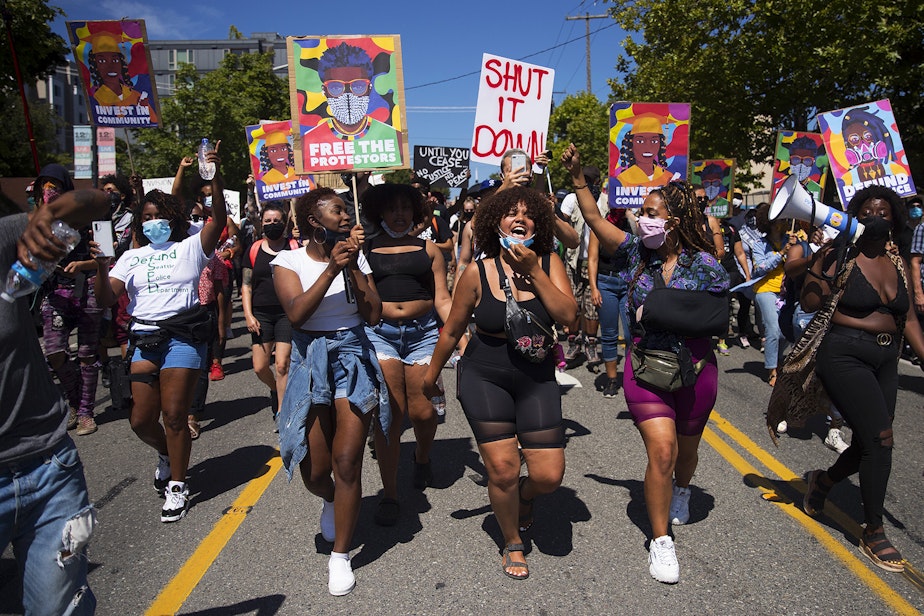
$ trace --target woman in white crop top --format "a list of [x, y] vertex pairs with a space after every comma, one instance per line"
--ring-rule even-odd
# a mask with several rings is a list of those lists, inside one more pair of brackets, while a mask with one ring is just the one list
[[334, 543], [329, 562], [329, 592], [334, 595], [346, 595], [356, 586], [348, 552], [359, 513], [362, 492], [361, 477], [364, 446], [371, 419], [377, 415], [384, 433], [388, 433], [390, 418], [387, 389], [375, 352], [365, 333], [364, 323], [375, 324], [381, 319], [382, 305], [360, 247], [365, 239], [361, 225], [350, 228], [349, 214], [342, 200], [330, 188], [319, 188], [299, 198], [295, 206], [296, 222], [306, 240], [304, 249], [283, 251], [272, 261], [274, 282], [278, 298], [293, 327], [289, 375], [278, 418], [281, 455], [290, 480], [297, 468], [307, 489], [323, 499], [319, 528], [324, 539]]

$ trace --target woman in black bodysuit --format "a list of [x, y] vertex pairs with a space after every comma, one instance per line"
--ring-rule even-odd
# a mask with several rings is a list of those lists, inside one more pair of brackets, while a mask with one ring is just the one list
[[[902, 258], [888, 251], [891, 235], [905, 227], [906, 212], [899, 196], [887, 187], [873, 186], [858, 192], [848, 205], [848, 212], [865, 225], [864, 232], [848, 253], [844, 265], [853, 268], [847, 276], [843, 292], [831, 319], [832, 324], [817, 353], [815, 370], [827, 393], [854, 431], [851, 444], [829, 469], [809, 472], [809, 488], [804, 500], [804, 511], [815, 516], [823, 507], [826, 496], [833, 485], [858, 472], [866, 526], [859, 545], [862, 552], [882, 569], [899, 572], [904, 569], [903, 558], [885, 536], [882, 522], [885, 496], [891, 468], [893, 440], [892, 422], [894, 417], [898, 383], [897, 365], [903, 334], [920, 358], [924, 355], [924, 338], [910, 302], [907, 279], [909, 268]], [[829, 242], [817, 252], [802, 290], [801, 305], [808, 312], [819, 310], [827, 297], [836, 291], [830, 281], [839, 265]]]
[[[505, 296], [497, 267], [501, 267], [518, 305], [533, 312], [546, 326], [571, 323], [578, 309], [563, 264], [553, 250], [554, 218], [547, 199], [536, 190], [518, 187], [499, 192], [482, 203], [474, 223], [474, 240], [485, 257], [464, 271], [457, 282], [451, 312], [441, 334], [424, 380], [425, 395], [436, 395], [435, 384], [439, 371], [464, 333], [474, 312], [475, 331], [458, 366], [457, 395], [475, 436], [487, 472], [489, 499], [504, 538], [503, 572], [514, 579], [525, 579], [529, 573], [522, 554], [524, 547], [519, 533], [531, 527], [533, 498], [557, 490], [564, 473], [563, 434], [560, 391], [555, 379], [555, 359], [551, 353], [540, 363], [531, 363], [509, 345], [505, 333]], [[526, 462], [529, 475], [519, 478], [521, 463], [518, 442]]]

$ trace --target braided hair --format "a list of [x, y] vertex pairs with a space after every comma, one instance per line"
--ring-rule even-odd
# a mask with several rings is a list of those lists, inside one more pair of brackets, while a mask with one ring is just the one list
[[[91, 80], [95, 88], [100, 88], [103, 84], [103, 80], [96, 65], [94, 53], [89, 53], [88, 64]], [[121, 60], [121, 72], [120, 81], [131, 88], [133, 84], [127, 68], [127, 63], [124, 53], [118, 52]]]
[[[633, 150], [633, 134], [628, 130], [622, 141], [620, 148], [620, 167], [627, 168], [637, 163]], [[664, 135], [660, 133], [659, 138], [660, 143], [656, 161], [656, 165], [667, 169], [666, 148], [666, 140]]]
[[[680, 244], [681, 252], [704, 252], [716, 256], [715, 247], [705, 233], [705, 219], [697, 203], [693, 188], [687, 181], [673, 181], [663, 187], [654, 189], [648, 194], [658, 194], [662, 199], [670, 217], [676, 218], [679, 222], [673, 229], [676, 233]], [[631, 297], [634, 287], [641, 275], [647, 268], [655, 251], [647, 248], [643, 244], [640, 248], [640, 261], [629, 286], [629, 297]]]
[[[272, 169], [273, 167], [268, 154], [267, 147], [265, 144], [260, 147], [260, 153], [259, 157], [261, 166], [261, 172], [265, 173]], [[287, 144], [288, 156], [288, 166], [291, 167], [295, 166], [294, 152], [292, 146]]]

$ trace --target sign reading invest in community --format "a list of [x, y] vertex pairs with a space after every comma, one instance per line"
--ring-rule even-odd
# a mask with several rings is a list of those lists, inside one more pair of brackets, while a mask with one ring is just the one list
[[123, 20], [119, 21], [69, 21], [67, 25], [73, 51], [87, 96], [90, 120], [94, 126], [115, 127], [157, 127], [159, 107], [155, 83], [152, 75], [150, 55], [144, 20]]
[[773, 182], [771, 194], [771, 202], [778, 189], [790, 175], [796, 176], [805, 189], [813, 195], [816, 201], [821, 202], [828, 168], [828, 158], [821, 134], [816, 133], [781, 130], [778, 134], [773, 172]]
[[818, 122], [826, 146], [841, 202], [845, 207], [856, 192], [868, 186], [876, 184], [890, 188], [902, 196], [910, 196], [916, 193], [906, 153], [899, 134], [895, 117], [889, 99], [884, 99], [848, 108], [818, 114]]
[[465, 184], [469, 176], [469, 162], [470, 150], [466, 148], [460, 148], [440, 146], [414, 146], [414, 173], [416, 177], [428, 180], [433, 187], [444, 187], [455, 188]]
[[672, 180], [686, 179], [690, 147], [690, 103], [615, 103], [610, 109], [609, 207], [639, 207], [654, 187], [663, 186]]
[[252, 172], [255, 179], [255, 192], [260, 202], [298, 197], [312, 190], [315, 186], [314, 178], [309, 175], [301, 175], [296, 174], [291, 121], [287, 120], [278, 122], [262, 121], [260, 125], [246, 127], [246, 132]]
[[287, 37], [290, 99], [295, 140], [295, 168], [299, 174], [320, 172], [410, 168], [407, 140], [406, 117], [400, 39], [398, 35], [295, 36]]
[[499, 164], [504, 153], [511, 148], [518, 148], [526, 151], [532, 160], [546, 150], [548, 126], [552, 103], [554, 72], [555, 70], [485, 53], [482, 62], [471, 156], [475, 160], [488, 164]]
[[690, 183], [696, 185], [702, 185], [706, 193], [708, 205], [704, 213], [711, 216], [722, 218], [730, 216], [730, 196], [733, 192], [735, 169], [735, 159], [709, 159], [698, 161], [692, 161]]

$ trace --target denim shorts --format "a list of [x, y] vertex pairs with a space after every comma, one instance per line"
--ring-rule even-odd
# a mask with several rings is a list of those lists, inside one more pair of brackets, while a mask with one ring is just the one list
[[136, 348], [132, 357], [132, 362], [141, 361], [149, 361], [155, 364], [161, 370], [171, 368], [203, 369], [206, 365], [208, 347], [208, 343], [195, 344], [176, 338], [171, 337], [153, 349], [145, 350]]
[[429, 365], [430, 360], [439, 336], [438, 324], [435, 312], [431, 311], [424, 316], [414, 319], [404, 319], [400, 320], [384, 319], [376, 326], [366, 326], [367, 335], [374, 348], [378, 361], [399, 360], [408, 365]]

